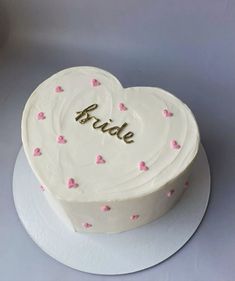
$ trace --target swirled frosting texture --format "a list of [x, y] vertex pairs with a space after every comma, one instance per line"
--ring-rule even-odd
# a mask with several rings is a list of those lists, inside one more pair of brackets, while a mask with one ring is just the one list
[[[29, 162], [40, 182], [59, 200], [81, 202], [102, 202], [124, 200], [144, 196], [154, 192], [175, 179], [189, 166], [197, 154], [199, 143], [199, 134], [197, 125], [189, 108], [177, 98], [160, 88], [144, 87], [123, 88], [118, 80], [111, 74], [101, 69], [90, 67], [76, 67], [61, 71], [48, 79], [37, 88], [30, 97], [24, 109], [22, 121], [22, 135], [23, 145]], [[133, 143], [128, 144], [114, 136], [92, 127], [92, 121], [82, 124], [75, 121], [76, 113], [95, 103], [99, 106], [91, 114], [100, 119], [102, 123], [112, 121], [113, 126], [121, 126], [124, 122], [128, 123], [125, 133], [129, 131], [134, 132]], [[96, 156], [100, 154], [105, 161], [105, 165], [96, 165]], [[67, 188], [68, 181], [71, 177], [77, 184], [77, 188]], [[142, 160], [149, 169], [139, 170], [139, 164]], [[172, 148], [171, 141], [176, 141], [180, 146], [179, 150]], [[40, 157], [34, 157], [34, 148], [39, 148], [41, 153]], [[38, 112], [42, 112], [47, 118], [38, 121]], [[58, 136], [62, 136], [66, 142], [62, 144], [58, 144]], [[125, 110], [120, 110], [120, 104], [125, 105]], [[94, 79], [101, 84], [94, 86]], [[163, 114], [164, 110], [173, 114]]]

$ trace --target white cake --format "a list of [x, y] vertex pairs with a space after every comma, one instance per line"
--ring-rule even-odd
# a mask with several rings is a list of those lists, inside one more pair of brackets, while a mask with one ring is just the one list
[[177, 98], [169, 93], [159, 88], [147, 87], [136, 87], [124, 89], [118, 80], [108, 72], [94, 67], [74, 67], [59, 72], [48, 79], [38, 86], [28, 100], [23, 113], [22, 124], [22, 137], [24, 149], [28, 160], [43, 189], [48, 202], [61, 219], [75, 231], [110, 233], [122, 232], [145, 224], [157, 219], [173, 207], [183, 194], [188, 185], [188, 177], [199, 147], [199, 131], [193, 115], [189, 108]]

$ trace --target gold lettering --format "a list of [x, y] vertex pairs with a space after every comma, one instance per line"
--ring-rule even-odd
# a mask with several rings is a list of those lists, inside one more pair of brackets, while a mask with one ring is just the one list
[[[108, 131], [110, 129], [107, 129], [107, 127], [109, 124], [110, 123], [106, 122], [101, 126], [100, 127], [102, 132], [104, 132], [104, 133]], [[109, 118], [110, 122], [112, 122], [111, 118], [110, 120]]]
[[94, 129], [96, 129], [100, 128], [100, 126], [96, 126], [97, 123], [101, 122], [100, 119], [99, 119], [95, 117], [92, 117], [97, 121], [94, 122], [92, 126], [93, 126]]
[[77, 112], [77, 115], [75, 119], [77, 121], [83, 117], [84, 117], [85, 114], [86, 118], [80, 121], [81, 124], [83, 124], [92, 118], [92, 116], [91, 118], [88, 112], [95, 110], [98, 106], [98, 104], [93, 104], [89, 106], [83, 110], [79, 112]]
[[108, 133], [109, 131], [109, 134], [113, 136], [117, 134], [120, 128], [121, 127], [115, 126], [110, 128], [109, 127]]
[[134, 133], [133, 132], [129, 132], [127, 133], [123, 136], [123, 140], [127, 143], [129, 144], [130, 143], [134, 142], [134, 140], [127, 140], [133, 137], [134, 135]]
[[122, 139], [122, 136], [120, 135], [127, 126], [128, 124], [125, 122], [120, 128], [117, 134], [117, 137], [120, 139]]
[[104, 133], [108, 132], [111, 136], [113, 136], [117, 135], [118, 138], [128, 144], [134, 142], [134, 140], [129, 140], [134, 136], [134, 132], [129, 132], [123, 135], [122, 137], [121, 135], [125, 129], [128, 125], [126, 122], [120, 127], [118, 126], [108, 127], [108, 125], [114, 121], [111, 119], [108, 120], [111, 122], [106, 122], [100, 125], [98, 124], [102, 121], [100, 119], [92, 115], [90, 115], [90, 112], [95, 110], [98, 106], [98, 104], [92, 104], [83, 110], [75, 113], [78, 115], [74, 119], [80, 123], [80, 124], [84, 124], [90, 120], [93, 119], [95, 120], [91, 126], [95, 129], [99, 129]]

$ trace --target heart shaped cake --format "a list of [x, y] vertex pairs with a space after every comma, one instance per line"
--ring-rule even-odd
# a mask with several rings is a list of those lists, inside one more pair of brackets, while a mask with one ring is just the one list
[[199, 146], [199, 133], [197, 124], [190, 109], [176, 97], [159, 88], [149, 87], [136, 87], [124, 89], [118, 80], [111, 74], [103, 70], [93, 67], [74, 67], [59, 72], [40, 84], [27, 101], [22, 118], [22, 134], [23, 146], [28, 160], [41, 185], [48, 202], [61, 219], [75, 231], [113, 233], [120, 232], [135, 228], [155, 220], [167, 212], [181, 197], [188, 185], [188, 179], [193, 162], [197, 154]]

